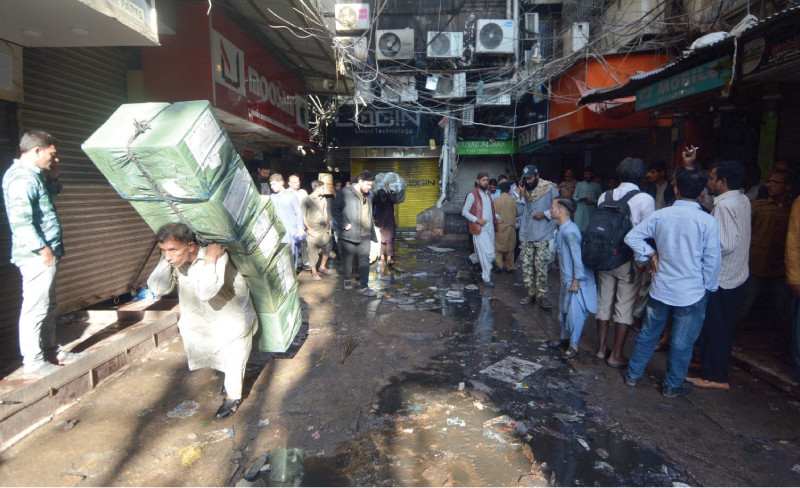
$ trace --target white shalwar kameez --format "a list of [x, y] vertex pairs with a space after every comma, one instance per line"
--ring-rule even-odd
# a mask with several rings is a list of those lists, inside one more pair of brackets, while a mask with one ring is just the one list
[[257, 318], [245, 279], [230, 262], [227, 253], [217, 259], [215, 266], [207, 266], [205, 262], [206, 248], [201, 246], [194, 263], [175, 268], [162, 258], [148, 280], [148, 287], [158, 296], [164, 295], [172, 291], [177, 283], [180, 309], [179, 329], [187, 356], [189, 369], [193, 370], [206, 367], [213, 368], [224, 373], [224, 385], [230, 398], [240, 400], [245, 369], [252, 345], [252, 338], [257, 329]]
[[[484, 191], [478, 191], [482, 201], [482, 215], [480, 218], [487, 220], [486, 224], [482, 225], [480, 234], [472, 234], [475, 251], [481, 265], [482, 271], [482, 280], [485, 282], [491, 282], [491, 272], [495, 257], [495, 252], [494, 248], [495, 244], [494, 219], [492, 212], [492, 205], [489, 195]], [[471, 222], [475, 222], [478, 218], [470, 213], [474, 201], [474, 197], [473, 193], [469, 193], [462, 208], [462, 215]]]

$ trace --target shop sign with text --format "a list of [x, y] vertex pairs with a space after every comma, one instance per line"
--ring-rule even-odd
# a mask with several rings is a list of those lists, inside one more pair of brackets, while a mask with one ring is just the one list
[[508, 155], [515, 154], [517, 149], [517, 145], [515, 140], [469, 140], [467, 141], [458, 141], [458, 155]]
[[727, 56], [690, 69], [680, 74], [667, 78], [641, 89], [636, 92], [636, 110], [643, 110], [725, 86], [731, 78], [731, 58]]

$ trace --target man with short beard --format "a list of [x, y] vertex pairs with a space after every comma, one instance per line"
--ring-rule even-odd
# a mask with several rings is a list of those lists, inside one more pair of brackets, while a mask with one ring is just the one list
[[363, 171], [356, 182], [343, 189], [337, 196], [333, 203], [332, 213], [339, 228], [339, 243], [343, 258], [343, 267], [346, 278], [343, 289], [349, 290], [353, 289], [352, 277], [353, 273], [353, 260], [357, 259], [360, 278], [358, 294], [374, 298], [377, 293], [368, 287], [369, 271], [369, 257], [371, 241], [377, 242], [377, 237], [373, 226], [372, 203], [371, 190], [374, 184], [375, 178], [371, 172]]
[[538, 168], [534, 165], [528, 165], [523, 169], [522, 180], [522, 185], [517, 188], [517, 193], [521, 197], [516, 204], [517, 208], [517, 214], [521, 216], [519, 237], [520, 243], [520, 255], [522, 262], [523, 281], [528, 294], [520, 300], [520, 304], [525, 305], [535, 302], [542, 308], [546, 310], [552, 309], [552, 305], [546, 296], [548, 291], [547, 275], [551, 256], [550, 247], [556, 228], [556, 221], [551, 219], [550, 211], [553, 200], [559, 195], [555, 184], [539, 177]]
[[480, 171], [476, 179], [476, 186], [466, 197], [462, 210], [462, 216], [469, 222], [468, 226], [469, 232], [472, 236], [475, 250], [482, 268], [482, 279], [485, 286], [490, 287], [495, 286], [491, 281], [491, 273], [495, 255], [494, 244], [498, 220], [489, 190], [489, 178], [488, 173]]

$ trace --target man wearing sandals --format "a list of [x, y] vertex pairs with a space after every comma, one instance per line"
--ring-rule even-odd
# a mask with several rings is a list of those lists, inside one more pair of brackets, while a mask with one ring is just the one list
[[369, 257], [371, 242], [377, 242], [377, 237], [373, 227], [372, 202], [371, 190], [375, 180], [374, 176], [370, 171], [365, 171], [360, 174], [356, 183], [342, 189], [334, 200], [332, 212], [339, 228], [339, 243], [343, 258], [343, 268], [347, 278], [344, 283], [344, 289], [353, 290], [352, 276], [353, 260], [357, 259], [360, 278], [358, 293], [365, 296], [376, 296], [375, 292], [368, 287], [369, 271]]
[[[306, 229], [310, 270], [312, 274], [312, 280], [321, 280], [320, 274], [330, 276], [330, 272], [326, 266], [332, 246], [331, 237], [329, 232], [330, 226], [328, 218], [327, 201], [323, 193], [324, 183], [318, 180], [311, 181], [312, 193], [302, 201], [302, 213]], [[319, 261], [319, 270], [316, 269]]]
[[187, 225], [180, 223], [170, 223], [162, 226], [157, 232], [157, 240], [161, 253], [161, 260], [148, 279], [148, 287], [158, 296], [170, 293], [177, 285], [181, 312], [178, 324], [187, 357], [190, 371], [208, 366], [224, 373], [223, 393], [225, 397], [215, 416], [220, 419], [232, 416], [241, 404], [243, 379], [247, 360], [251, 350], [253, 336], [257, 329], [257, 318], [245, 279], [230, 262], [224, 246], [216, 243], [201, 246], [197, 242], [194, 234]]

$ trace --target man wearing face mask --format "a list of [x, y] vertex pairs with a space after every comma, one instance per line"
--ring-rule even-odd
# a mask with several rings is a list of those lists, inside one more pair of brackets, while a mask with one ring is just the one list
[[519, 237], [520, 243], [520, 256], [522, 260], [523, 281], [528, 294], [520, 300], [520, 304], [526, 305], [535, 301], [541, 308], [548, 310], [552, 308], [552, 304], [547, 298], [548, 287], [547, 276], [550, 259], [550, 242], [553, 238], [557, 223], [551, 218], [550, 209], [553, 201], [559, 194], [555, 184], [539, 177], [538, 168], [534, 165], [528, 165], [523, 169], [522, 184], [515, 190], [520, 197], [517, 203], [517, 213], [521, 218]]

